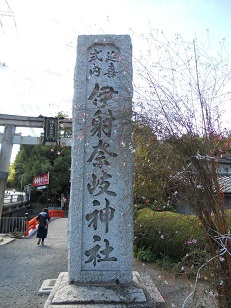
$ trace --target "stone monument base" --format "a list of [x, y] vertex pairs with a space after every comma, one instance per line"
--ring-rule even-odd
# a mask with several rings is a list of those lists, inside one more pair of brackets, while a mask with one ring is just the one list
[[126, 286], [122, 285], [81, 285], [69, 284], [68, 276], [68, 272], [61, 272], [43, 308], [81, 308], [85, 307], [90, 308], [123, 308], [127, 307], [132, 308], [144, 308], [165, 307], [165, 302], [156, 287], [151, 277], [147, 274], [140, 274], [134, 270], [133, 275], [133, 280], [131, 284]]

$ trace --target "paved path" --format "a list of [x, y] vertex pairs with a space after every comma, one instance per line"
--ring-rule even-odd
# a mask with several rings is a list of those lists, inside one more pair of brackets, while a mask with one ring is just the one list
[[[44, 280], [49, 279], [57, 279], [59, 273], [68, 271], [67, 264], [67, 218], [53, 220], [49, 224], [48, 238], [45, 241], [45, 246], [37, 246], [36, 233], [27, 239], [17, 239], [5, 245], [0, 246], [0, 308], [24, 308], [28, 307], [35, 308], [43, 308], [48, 295], [39, 296], [38, 292]], [[141, 272], [145, 271], [151, 276], [163, 297], [166, 301], [166, 308], [181, 307], [185, 298], [189, 295], [193, 288], [193, 282], [188, 280], [178, 279], [173, 275], [159, 270], [154, 264], [145, 264], [134, 260], [134, 270]], [[205, 291], [205, 285], [200, 285], [194, 300], [190, 305], [185, 305], [185, 307], [215, 307], [213, 297], [209, 296]]]
[[0, 246], [0, 308], [24, 308], [28, 307], [35, 308], [39, 308], [44, 306], [47, 296], [38, 296], [38, 292], [44, 280], [49, 279], [56, 279], [60, 272], [67, 271], [67, 226], [67, 218], [52, 220], [49, 224], [48, 238], [45, 241], [45, 246], [38, 246], [37, 244], [36, 233], [27, 239], [17, 239], [5, 245]]

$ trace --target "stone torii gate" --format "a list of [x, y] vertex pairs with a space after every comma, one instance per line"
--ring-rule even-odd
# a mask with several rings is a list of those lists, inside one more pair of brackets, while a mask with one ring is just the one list
[[[13, 144], [20, 144], [37, 145], [42, 144], [41, 137], [22, 136], [21, 133], [17, 134], [15, 132], [17, 127], [21, 127], [40, 128], [44, 128], [44, 117], [33, 117], [12, 115], [4, 114], [0, 114], [0, 126], [4, 126], [4, 133], [0, 133], [1, 150], [0, 155], [0, 219], [1, 217], [2, 211], [7, 179], [9, 171], [10, 162], [13, 146]], [[72, 120], [64, 119], [60, 119], [59, 123], [64, 125], [67, 128], [71, 128], [72, 124]], [[60, 145], [67, 146], [71, 146], [68, 142], [68, 138], [61, 138]], [[56, 145], [56, 142], [46, 142], [46, 145]]]

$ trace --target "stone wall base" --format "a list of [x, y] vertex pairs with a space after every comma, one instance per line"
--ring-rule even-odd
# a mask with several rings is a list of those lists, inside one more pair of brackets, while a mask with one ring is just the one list
[[66, 272], [61, 272], [43, 308], [81, 308], [85, 307], [90, 308], [123, 308], [127, 307], [132, 308], [154, 308], [156, 307], [161, 308], [165, 307], [165, 303], [163, 299], [150, 276], [147, 274], [140, 274], [134, 270], [133, 275], [133, 280], [131, 284], [126, 286], [122, 285], [81, 285], [69, 284], [68, 273]]

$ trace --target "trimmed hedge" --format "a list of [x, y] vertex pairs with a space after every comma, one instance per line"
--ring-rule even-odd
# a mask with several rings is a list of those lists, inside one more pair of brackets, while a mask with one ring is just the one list
[[[192, 215], [183, 215], [171, 212], [155, 212], [147, 208], [139, 210], [136, 214], [134, 233], [135, 237], [134, 242], [134, 246], [137, 253], [140, 251], [145, 251], [152, 254], [157, 259], [161, 259], [167, 257], [175, 261], [179, 261], [188, 253], [190, 253], [195, 250], [206, 251], [206, 241], [204, 237], [204, 233], [201, 225], [196, 216]], [[231, 211], [227, 211], [228, 220], [231, 227]]]

